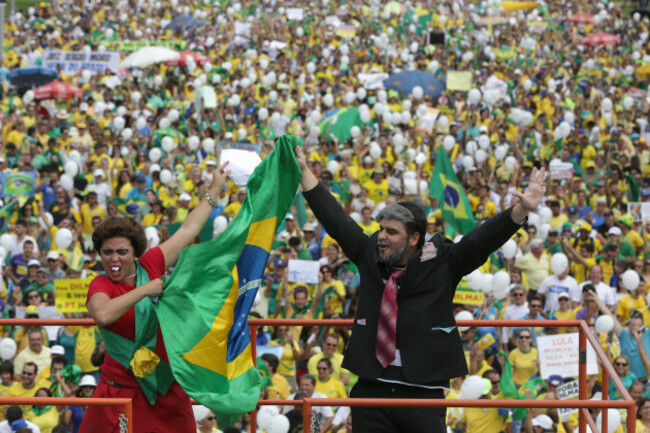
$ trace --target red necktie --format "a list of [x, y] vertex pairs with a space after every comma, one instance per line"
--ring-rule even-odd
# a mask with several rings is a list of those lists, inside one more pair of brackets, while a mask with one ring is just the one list
[[406, 269], [402, 269], [392, 272], [385, 286], [382, 298], [378, 326], [378, 330], [376, 346], [376, 357], [385, 369], [395, 358], [396, 344], [396, 323], [398, 307], [396, 296], [397, 294], [397, 279]]

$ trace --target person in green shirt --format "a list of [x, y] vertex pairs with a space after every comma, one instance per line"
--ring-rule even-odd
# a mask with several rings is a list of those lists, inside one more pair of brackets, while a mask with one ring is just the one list
[[622, 232], [619, 227], [613, 226], [608, 231], [608, 242], [603, 248], [605, 249], [608, 244], [613, 244], [619, 247], [618, 252], [618, 258], [628, 261], [636, 259], [636, 253], [634, 248], [630, 242], [622, 237]]
[[36, 290], [40, 293], [42, 298], [48, 298], [47, 293], [54, 290], [54, 286], [49, 280], [49, 273], [48, 268], [44, 267], [40, 267], [37, 271], [36, 276], [36, 280], [32, 283], [26, 288], [25, 293], [26, 293], [32, 290]]
[[546, 250], [551, 256], [557, 253], [562, 253], [562, 248], [559, 239], [559, 231], [556, 229], [550, 229], [548, 233], [548, 237], [544, 242], [544, 246]]

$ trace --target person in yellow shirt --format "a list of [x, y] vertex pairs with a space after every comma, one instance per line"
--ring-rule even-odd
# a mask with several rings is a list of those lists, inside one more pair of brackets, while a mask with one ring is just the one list
[[362, 219], [358, 222], [359, 226], [363, 229], [364, 233], [369, 236], [371, 235], [380, 229], [380, 226], [378, 222], [372, 219], [372, 208], [368, 207], [364, 207], [361, 212]]
[[560, 204], [558, 200], [553, 200], [548, 203], [550, 208], [552, 212], [552, 215], [548, 222], [551, 227], [557, 230], [559, 230], [561, 226], [564, 222], [568, 221], [568, 217], [566, 213], [560, 213]]
[[385, 170], [381, 167], [376, 167], [373, 172], [371, 180], [362, 185], [368, 192], [368, 197], [376, 203], [380, 203], [384, 201], [388, 194], [389, 186], [387, 181], [385, 178]]
[[343, 355], [335, 351], [338, 345], [339, 335], [330, 333], [325, 338], [322, 345], [322, 352], [313, 355], [309, 358], [308, 365], [308, 371], [311, 376], [318, 377], [318, 368], [319, 362], [323, 359], [329, 359], [331, 362], [332, 370], [331, 375], [334, 379], [339, 380], [346, 385], [349, 383], [349, 371], [341, 367], [343, 360]]
[[261, 356], [261, 358], [264, 362], [269, 370], [271, 376], [272, 384], [272, 391], [276, 393], [279, 399], [284, 400], [288, 398], [291, 392], [289, 382], [281, 375], [277, 373], [277, 369], [279, 364], [279, 359], [274, 355], [270, 353], [266, 353]]
[[[41, 383], [37, 382], [38, 368], [36, 364], [32, 362], [24, 363], [22, 370], [15, 373], [20, 376], [20, 381], [10, 388], [7, 393], [7, 397], [31, 397], [35, 396], [37, 391], [41, 388]], [[23, 412], [26, 412], [31, 407], [28, 405], [22, 405]]]
[[[465, 408], [462, 416], [460, 422], [466, 433], [492, 433], [506, 431], [506, 423], [509, 419], [507, 410], [496, 408], [480, 408]], [[492, 394], [492, 382], [487, 378], [483, 378], [484, 386], [483, 392], [479, 399], [489, 400], [495, 398]]]
[[530, 379], [530, 377], [538, 373], [539, 367], [538, 352], [536, 348], [532, 346], [532, 335], [529, 329], [522, 329], [519, 334], [518, 339], [519, 346], [510, 352], [510, 359], [513, 369], [513, 380], [517, 386], [521, 386]]
[[318, 373], [316, 381], [316, 386], [315, 390], [323, 394], [329, 398], [346, 398], [347, 395], [344, 384], [339, 380], [334, 379], [331, 375], [333, 370], [333, 368], [331, 360], [327, 358], [323, 358], [318, 361], [317, 368]]
[[297, 342], [293, 338], [289, 331], [289, 326], [281, 325], [276, 327], [273, 340], [268, 343], [269, 346], [282, 346], [284, 349], [277, 369], [277, 373], [283, 376], [287, 381], [292, 389], [297, 389], [297, 384], [295, 378], [296, 365], [295, 360], [300, 356], [301, 352]]
[[646, 308], [646, 303], [644, 297], [644, 292], [645, 282], [641, 280], [636, 290], [630, 292], [625, 296], [619, 300], [616, 312], [617, 318], [620, 323], [626, 323], [629, 318], [631, 313], [633, 310], [642, 311]]
[[246, 188], [242, 187], [237, 191], [236, 200], [233, 201], [225, 207], [224, 214], [234, 218], [238, 213], [241, 208], [244, 201], [246, 197]]
[[590, 271], [593, 266], [596, 265], [596, 261], [593, 255], [593, 244], [585, 243], [579, 246], [579, 252], [570, 245], [566, 237], [561, 237], [561, 245], [563, 250], [570, 260], [572, 261], [570, 265], [571, 273], [579, 284], [590, 279]]
[[638, 232], [633, 229], [634, 220], [633, 216], [629, 214], [625, 214], [618, 219], [619, 224], [618, 225], [621, 230], [623, 234], [623, 240], [628, 240], [633, 247], [638, 258], [643, 252], [643, 248], [645, 244], [642, 237]]
[[87, 202], [81, 205], [79, 212], [81, 214], [82, 224], [82, 234], [85, 236], [91, 236], [94, 229], [92, 222], [93, 217], [98, 216], [103, 221], [106, 215], [106, 211], [102, 206], [98, 204], [97, 195], [96, 191], [89, 190], [86, 194], [87, 198]]
[[151, 207], [151, 212], [146, 215], [143, 219], [142, 224], [145, 227], [152, 226], [160, 224], [164, 212], [164, 208], [161, 199], [157, 199], [152, 202]]
[[[26, 414], [25, 418], [39, 427], [41, 433], [52, 433], [52, 431], [59, 423], [59, 414], [56, 406], [52, 405], [33, 405], [31, 409]], [[49, 389], [42, 387], [36, 393], [36, 397], [52, 397], [52, 393]]]

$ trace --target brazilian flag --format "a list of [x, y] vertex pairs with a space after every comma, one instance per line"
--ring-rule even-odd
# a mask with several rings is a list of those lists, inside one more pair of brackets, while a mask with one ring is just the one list
[[439, 150], [436, 164], [431, 179], [429, 187], [431, 195], [438, 200], [442, 210], [442, 216], [448, 222], [459, 232], [464, 235], [473, 229], [476, 225], [467, 197], [453, 169], [449, 159], [442, 145]]
[[156, 309], [173, 375], [188, 395], [216, 413], [234, 415], [254, 410], [264, 381], [253, 364], [247, 316], [262, 282], [262, 277], [277, 228], [290, 207], [299, 183], [301, 172], [292, 150], [301, 141], [286, 134], [279, 139], [274, 150], [255, 170], [247, 184], [247, 197], [237, 216], [221, 235], [207, 242], [189, 247], [182, 251], [176, 268], [166, 283]]

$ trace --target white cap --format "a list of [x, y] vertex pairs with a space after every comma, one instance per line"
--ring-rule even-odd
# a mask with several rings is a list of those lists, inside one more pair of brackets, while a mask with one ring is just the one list
[[60, 255], [57, 251], [53, 250], [52, 250], [47, 253], [47, 257], [45, 258], [49, 259], [58, 260], [60, 257]]
[[181, 193], [178, 200], [181, 201], [191, 201], [191, 197], [190, 195], [186, 193]]
[[91, 375], [84, 375], [81, 379], [79, 383], [79, 387], [89, 386], [96, 387], [97, 387], [97, 383], [95, 378]]
[[27, 266], [29, 267], [32, 266], [36, 266], [40, 267], [41, 265], [40, 261], [36, 259], [30, 259]]
[[93, 177], [102, 176], [103, 176], [104, 173], [103, 172], [101, 169], [95, 169], [93, 173]]
[[217, 165], [216, 161], [212, 159], [208, 159], [206, 162], [206, 165], [211, 165], [215, 166]]
[[553, 428], [553, 424], [554, 424], [552, 420], [549, 416], [544, 414], [541, 414], [532, 419], [532, 425], [540, 427], [545, 430], [550, 430]]
[[65, 355], [65, 349], [63, 346], [59, 345], [53, 345], [51, 348], [51, 355]]
[[622, 234], [622, 232], [620, 228], [615, 226], [611, 227], [610, 227], [608, 231], [608, 234], [617, 236], [621, 236]]

